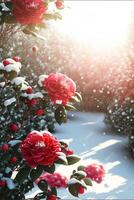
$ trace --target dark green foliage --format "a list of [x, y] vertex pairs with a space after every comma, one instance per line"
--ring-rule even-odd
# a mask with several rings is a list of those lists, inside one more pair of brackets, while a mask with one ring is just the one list
[[121, 104], [120, 101], [116, 99], [111, 103], [107, 109], [107, 113], [105, 117], [105, 121], [107, 125], [113, 129], [116, 133], [126, 134], [127, 135], [134, 126], [134, 99], [127, 97]]

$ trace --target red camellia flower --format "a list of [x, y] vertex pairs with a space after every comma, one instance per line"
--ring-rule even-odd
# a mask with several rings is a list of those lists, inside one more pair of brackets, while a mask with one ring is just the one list
[[32, 50], [34, 53], [38, 51], [38, 47], [36, 46], [34, 46], [33, 45]]
[[9, 145], [7, 144], [3, 144], [0, 148], [1, 150], [5, 152], [9, 150]]
[[44, 114], [44, 110], [43, 109], [39, 109], [35, 111], [35, 114], [38, 116], [40, 116]]
[[51, 173], [46, 173], [42, 175], [36, 180], [36, 185], [37, 183], [38, 185], [39, 181], [43, 180], [47, 181], [48, 185], [51, 187], [62, 188], [66, 188], [67, 186], [67, 179], [64, 175], [63, 177], [60, 173], [56, 173], [50, 174]]
[[75, 154], [74, 153], [74, 151], [70, 149], [62, 149], [62, 152], [67, 156]]
[[57, 74], [51, 74], [46, 78], [44, 80], [42, 83], [43, 83], [44, 87], [48, 93], [48, 94], [51, 99], [51, 100], [55, 105], [56, 101], [61, 101], [62, 105], [66, 105], [68, 101], [69, 101], [72, 96], [74, 96], [76, 90], [76, 86], [72, 79], [68, 78], [66, 75], [59, 73], [55, 73]]
[[30, 99], [32, 100], [27, 99], [26, 102], [28, 106], [33, 106], [37, 104], [37, 100], [35, 99]]
[[60, 9], [64, 8], [63, 1], [59, 0], [57, 0], [55, 3], [56, 7], [59, 9]]
[[31, 86], [28, 86], [26, 90], [27, 95], [28, 94], [32, 94], [33, 90]]
[[98, 164], [90, 164], [92, 165], [87, 165], [89, 166], [85, 167], [84, 171], [86, 172], [88, 178], [90, 178], [94, 181], [98, 183], [101, 183], [102, 182], [105, 175], [105, 170], [103, 166]]
[[60, 144], [58, 141], [50, 132], [46, 131], [39, 133], [41, 132], [35, 131], [31, 131], [33, 132], [30, 132], [24, 140], [24, 141], [21, 142], [20, 146], [21, 152], [28, 165], [33, 168], [39, 165], [51, 166], [58, 158], [58, 152], [60, 152], [61, 151]]
[[48, 200], [58, 200], [58, 199], [56, 195], [49, 195], [47, 199]]
[[19, 23], [23, 25], [32, 24], [36, 24], [40, 23], [43, 19], [43, 15], [46, 9], [44, 4], [43, 1], [44, 0], [12, 0], [13, 6], [13, 13], [16, 18], [16, 19]]
[[9, 126], [9, 127], [12, 132], [16, 132], [18, 129], [18, 128], [17, 124], [14, 124], [14, 123]]
[[12, 64], [7, 60], [3, 60], [3, 65], [6, 66], [10, 64]]
[[17, 158], [16, 157], [12, 157], [11, 159], [10, 157], [10, 161], [13, 165], [14, 164], [17, 162]]
[[16, 56], [11, 59], [15, 60], [13, 61], [20, 62], [21, 58], [17, 56]]
[[85, 190], [84, 187], [80, 186], [78, 189], [78, 193], [80, 194], [84, 194]]
[[6, 185], [6, 181], [4, 180], [0, 180], [0, 187], [5, 187]]

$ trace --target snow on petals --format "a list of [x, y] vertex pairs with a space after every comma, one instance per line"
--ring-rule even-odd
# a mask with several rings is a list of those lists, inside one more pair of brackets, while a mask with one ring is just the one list
[[47, 77], [48, 79], [48, 75], [40, 75], [39, 78], [38, 83], [41, 88], [43, 86], [43, 82]]

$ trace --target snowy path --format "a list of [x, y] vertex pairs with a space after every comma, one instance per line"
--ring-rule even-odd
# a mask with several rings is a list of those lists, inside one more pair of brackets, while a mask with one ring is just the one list
[[[105, 180], [102, 184], [98, 184], [94, 183], [93, 187], [89, 187], [89, 189], [86, 194], [81, 196], [80, 199], [134, 199], [134, 163], [127, 148], [127, 144], [128, 142], [127, 138], [109, 133], [104, 123], [103, 122], [104, 115], [99, 113], [75, 113], [70, 119], [68, 123], [61, 126], [56, 126], [56, 137], [60, 139], [65, 139], [70, 141], [70, 148], [74, 150], [76, 154], [77, 154], [84, 159], [78, 164], [99, 162], [103, 163], [107, 171], [106, 175]], [[56, 169], [64, 175], [69, 176], [70, 172], [77, 167], [77, 163], [76, 165], [67, 167], [61, 166]], [[60, 190], [58, 195], [64, 199], [78, 199], [72, 197], [69, 193], [64, 190]], [[32, 191], [35, 195], [37, 189], [36, 188]]]

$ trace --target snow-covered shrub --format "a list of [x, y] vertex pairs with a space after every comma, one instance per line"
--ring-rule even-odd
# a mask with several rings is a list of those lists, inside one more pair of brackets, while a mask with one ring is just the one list
[[[90, 59], [90, 55], [91, 51], [89, 46], [85, 49], [83, 44], [78, 44], [76, 41], [69, 38], [66, 41], [66, 37], [62, 34], [61, 34], [51, 26], [42, 32], [46, 40], [45, 42], [29, 36], [27, 38], [24, 34], [22, 35], [20, 34], [19, 38], [15, 37], [12, 43], [12, 40], [7, 48], [2, 54], [2, 57], [7, 57], [8, 53], [13, 54], [20, 56], [25, 64], [25, 68], [23, 68], [21, 74], [35, 77], [32, 81], [36, 80], [36, 76], [40, 75], [44, 70], [48, 74], [58, 72], [66, 74], [74, 80], [77, 84], [77, 86], [83, 97], [83, 101], [81, 105], [81, 109], [87, 110], [91, 111], [98, 110], [106, 111], [108, 105], [115, 94], [116, 89], [122, 86], [123, 83], [128, 79], [132, 79], [133, 67], [131, 66], [126, 67], [122, 73], [117, 61], [117, 67], [114, 62], [106, 58], [103, 60], [99, 57], [97, 61]], [[100, 76], [101, 72], [104, 75]], [[23, 47], [23, 53], [21, 50]], [[13, 45], [10, 44], [13, 43]]]
[[59, 174], [55, 173], [55, 168], [56, 164], [73, 165], [81, 159], [69, 148], [68, 144], [63, 141], [58, 141], [48, 130], [53, 129], [54, 124], [56, 121], [60, 124], [67, 121], [67, 110], [75, 109], [72, 102], [80, 101], [81, 97], [76, 91], [76, 86], [74, 82], [64, 74], [59, 73], [47, 75], [40, 75], [37, 85], [33, 86], [29, 85], [25, 77], [20, 77], [19, 75], [21, 68], [20, 58], [15, 57], [3, 60], [0, 64], [0, 72], [1, 76], [0, 89], [1, 94], [0, 101], [1, 106], [0, 109], [1, 116], [0, 117], [0, 156], [1, 160], [0, 165], [0, 196], [1, 200], [25, 200], [25, 194], [31, 190], [36, 185], [40, 188], [39, 193], [33, 198], [36, 200], [45, 198], [49, 200], [53, 199], [57, 200], [57, 188], [62, 187], [67, 188], [72, 195], [76, 197], [84, 193], [88, 185], [92, 187], [92, 182], [90, 179], [95, 180], [102, 180], [104, 175], [104, 170], [102, 174], [102, 168], [99, 172], [97, 166], [94, 165], [90, 173], [87, 167], [79, 166], [78, 169], [73, 171], [69, 179]]
[[109, 106], [108, 106], [106, 115], [105, 116], [105, 122], [108, 126], [108, 127], [113, 129], [115, 133], [118, 133], [126, 135], [129, 137], [129, 146], [132, 151], [132, 155], [134, 152], [134, 131], [133, 133], [134, 127], [134, 94], [133, 85], [133, 81], [131, 81], [131, 88], [130, 86], [123, 90], [126, 92], [119, 94], [118, 91], [114, 99]]
[[119, 133], [128, 135], [129, 131], [133, 128], [134, 124], [134, 116], [133, 118], [134, 112], [134, 107], [133, 109], [134, 104], [134, 100], [128, 97], [123, 103], [124, 104], [120, 104], [120, 103], [116, 98], [111, 105], [109, 105], [105, 119], [106, 124], [107, 124], [113, 129], [117, 132]]
[[0, 125], [2, 132], [7, 130], [12, 132], [12, 127], [16, 125], [16, 130], [13, 130], [13, 132], [18, 131], [23, 134], [24, 130], [30, 131], [34, 129], [38, 130], [42, 130], [47, 129], [53, 132], [54, 128], [54, 123], [57, 122], [60, 124], [67, 121], [67, 110], [72, 110], [76, 108], [73, 106], [74, 102], [81, 102], [81, 96], [76, 91], [76, 85], [71, 79], [64, 75], [59, 73], [53, 74], [47, 75], [49, 76], [43, 75], [39, 76], [38, 81], [35, 85], [31, 85], [26, 81], [26, 77], [18, 76], [21, 68], [21, 64], [18, 57], [14, 57], [13, 59], [5, 59], [0, 65], [1, 80], [0, 84], [1, 100], [1, 112], [2, 114], [0, 120]]
[[131, 130], [133, 129], [134, 123], [134, 93], [133, 86], [134, 84], [133, 79], [126, 83], [128, 84], [124, 83], [124, 89], [123, 87], [121, 91], [118, 90], [121, 88], [117, 88], [115, 95], [115, 96], [109, 105], [107, 109], [106, 117], [105, 118], [105, 122], [117, 132], [119, 133], [128, 135]]

